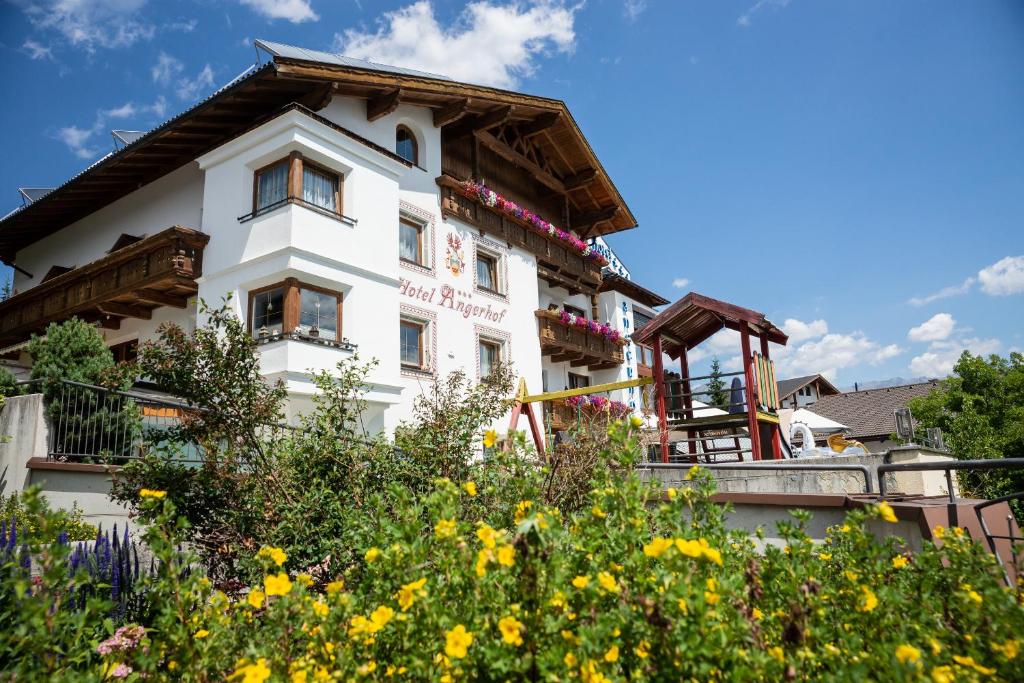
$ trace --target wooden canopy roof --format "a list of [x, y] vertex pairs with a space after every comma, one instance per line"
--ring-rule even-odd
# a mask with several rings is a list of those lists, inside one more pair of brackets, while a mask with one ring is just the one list
[[[36, 201], [0, 219], [0, 258], [11, 263], [18, 251], [184, 165], [240, 133], [261, 118], [294, 101], [316, 111], [327, 105], [334, 94], [366, 99], [367, 120], [374, 120], [394, 111], [401, 102], [432, 108], [434, 126], [443, 127], [445, 136], [471, 134], [513, 163], [526, 168], [553, 191], [566, 196], [572, 225], [586, 225], [588, 237], [636, 227], [636, 221], [562, 101], [451, 81], [441, 77], [408, 70], [381, 67], [357, 60], [317, 59], [326, 53], [286, 50], [287, 46], [268, 43], [259, 45], [272, 54], [273, 61], [254, 69], [190, 109], [101, 160]], [[521, 135], [530, 139], [545, 155], [544, 169], [521, 151], [507, 146], [492, 131], [513, 124]]]
[[692, 291], [660, 313], [649, 323], [631, 336], [636, 344], [650, 345], [655, 335], [662, 335], [662, 350], [675, 360], [684, 350], [693, 348], [724, 328], [740, 331], [745, 326], [751, 333], [775, 343], [785, 345], [788, 340], [788, 336], [766, 318], [762, 313], [741, 307], [693, 292]]

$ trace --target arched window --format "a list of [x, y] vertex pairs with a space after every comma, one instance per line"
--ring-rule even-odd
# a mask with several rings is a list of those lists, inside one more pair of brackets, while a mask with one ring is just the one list
[[419, 165], [417, 141], [411, 130], [404, 126], [398, 126], [396, 130], [396, 153], [403, 158], [409, 161], [415, 165]]

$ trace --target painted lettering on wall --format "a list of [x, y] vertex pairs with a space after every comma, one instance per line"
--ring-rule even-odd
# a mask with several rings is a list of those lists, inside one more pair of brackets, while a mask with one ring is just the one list
[[507, 313], [507, 308], [498, 308], [489, 303], [485, 305], [473, 304], [472, 295], [445, 284], [429, 288], [415, 285], [410, 281], [402, 278], [400, 282], [399, 294], [419, 302], [430, 304], [436, 307], [453, 311], [461, 315], [464, 319], [477, 318], [494, 323], [501, 323]]

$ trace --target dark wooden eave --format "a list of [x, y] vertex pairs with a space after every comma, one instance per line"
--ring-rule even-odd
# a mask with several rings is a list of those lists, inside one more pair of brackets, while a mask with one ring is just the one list
[[668, 304], [669, 300], [650, 290], [643, 287], [635, 282], [615, 273], [604, 273], [598, 292], [616, 291], [641, 304], [652, 308]]

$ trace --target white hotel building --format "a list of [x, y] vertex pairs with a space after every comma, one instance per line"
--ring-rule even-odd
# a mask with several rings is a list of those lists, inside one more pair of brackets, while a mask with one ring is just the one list
[[[75, 177], [0, 220], [0, 258], [15, 268], [14, 295], [0, 303], [0, 353], [10, 362], [26, 364], [25, 341], [50, 323], [74, 316], [96, 322], [118, 357], [128, 357], [166, 321], [194, 329], [199, 297], [215, 307], [225, 296], [256, 339], [265, 376], [286, 383], [294, 413], [304, 409], [313, 391], [309, 370], [329, 369], [354, 353], [380, 361], [369, 380], [367, 427], [388, 430], [410, 415], [414, 399], [435, 379], [457, 369], [481, 378], [496, 359], [510, 360], [533, 394], [627, 379], [650, 372], [648, 355], [625, 339], [663, 298], [637, 285], [601, 236], [636, 227], [635, 219], [562, 101], [456, 82], [437, 76], [271, 43], [257, 43], [270, 58], [185, 113], [144, 134], [124, 135], [126, 144]], [[539, 222], [467, 194], [463, 182], [472, 180], [589, 243], [589, 250], [537, 226]], [[623, 336], [622, 342], [566, 324], [558, 315], [563, 310], [608, 324]], [[610, 396], [640, 410], [642, 398], [636, 389]]]

